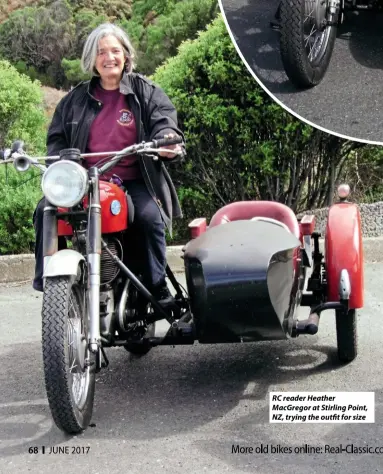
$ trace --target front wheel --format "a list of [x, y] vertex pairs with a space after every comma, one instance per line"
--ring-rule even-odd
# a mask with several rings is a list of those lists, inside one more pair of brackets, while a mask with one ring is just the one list
[[351, 362], [357, 355], [357, 322], [356, 320], [357, 316], [356, 310], [352, 309], [345, 313], [339, 310], [336, 311], [336, 331], [337, 335], [338, 357], [341, 362]]
[[328, 68], [334, 47], [337, 31], [337, 25], [340, 8], [339, 1], [334, 13], [330, 11], [330, 0], [282, 0], [280, 16], [281, 20], [280, 48], [283, 65], [287, 75], [293, 84], [299, 88], [307, 88], [312, 87], [320, 83]]
[[64, 432], [73, 434], [82, 432], [89, 424], [92, 416], [95, 387], [95, 378], [96, 356], [88, 350], [88, 312], [87, 295], [84, 285], [78, 282], [74, 281], [74, 277], [66, 276], [46, 278], [43, 297], [42, 316], [42, 341], [43, 359], [47, 396], [51, 412], [56, 425]]

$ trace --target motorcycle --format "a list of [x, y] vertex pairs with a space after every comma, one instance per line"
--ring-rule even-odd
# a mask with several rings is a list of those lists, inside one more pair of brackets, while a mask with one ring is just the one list
[[[127, 194], [118, 184], [100, 181], [100, 176], [129, 154], [154, 154], [176, 140], [164, 139], [130, 146], [119, 152], [107, 153], [107, 162], [85, 170], [79, 161], [87, 156], [74, 149], [60, 151], [60, 156], [34, 158], [27, 155], [17, 141], [5, 155], [5, 162], [12, 162], [18, 171], [26, 171], [32, 164], [43, 171], [42, 188], [47, 202], [44, 211], [44, 285], [42, 308], [42, 346], [46, 391], [50, 409], [56, 425], [66, 433], [79, 433], [86, 429], [92, 417], [95, 388], [95, 374], [109, 364], [104, 348], [118, 346], [143, 356], [154, 346], [202, 343], [237, 343], [294, 338], [303, 334], [312, 335], [317, 334], [322, 311], [335, 310], [338, 356], [341, 361], [350, 363], [357, 355], [356, 309], [363, 307], [363, 255], [360, 215], [357, 205], [347, 201], [350, 189], [344, 185], [338, 189], [339, 201], [329, 209], [325, 239], [325, 256], [320, 249], [320, 234], [315, 231], [315, 216], [307, 214], [299, 220], [290, 208], [281, 203], [270, 201], [250, 201], [230, 203], [218, 210], [207, 225], [207, 218], [199, 217], [189, 223], [190, 239], [182, 250], [187, 290], [183, 289], [168, 266], [167, 275], [175, 290], [174, 302], [167, 305], [160, 304], [142, 283], [139, 273], [133, 271], [126, 263], [128, 256], [135, 253], [134, 247], [126, 247], [124, 243], [131, 230], [131, 203]], [[156, 336], [155, 323], [165, 319], [170, 326], [164, 336]], [[310, 306], [309, 317], [298, 321], [297, 311], [300, 306]], [[58, 249], [58, 239], [65, 237], [71, 242], [72, 248]], [[48, 168], [41, 164], [43, 160], [53, 161]]]
[[343, 23], [346, 10], [372, 10], [383, 11], [383, 0], [281, 0], [279, 9], [280, 51], [282, 62], [286, 73], [291, 82], [298, 88], [308, 88], [318, 85], [323, 79], [330, 64], [339, 25]]

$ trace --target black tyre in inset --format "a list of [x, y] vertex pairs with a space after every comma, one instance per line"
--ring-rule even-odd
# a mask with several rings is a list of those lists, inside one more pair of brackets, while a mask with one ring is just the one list
[[294, 85], [299, 88], [308, 88], [319, 84], [323, 78], [329, 66], [337, 33], [337, 25], [327, 25], [329, 0], [282, 0], [280, 15], [281, 19], [280, 44], [281, 57], [286, 74]]

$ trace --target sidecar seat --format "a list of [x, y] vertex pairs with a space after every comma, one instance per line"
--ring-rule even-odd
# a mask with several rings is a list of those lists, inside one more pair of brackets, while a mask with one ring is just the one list
[[219, 225], [229, 222], [239, 220], [250, 220], [256, 217], [263, 217], [279, 221], [286, 225], [293, 235], [300, 239], [300, 230], [298, 221], [293, 211], [287, 206], [281, 203], [273, 201], [239, 201], [224, 206], [215, 213], [210, 222], [209, 227], [213, 227]]

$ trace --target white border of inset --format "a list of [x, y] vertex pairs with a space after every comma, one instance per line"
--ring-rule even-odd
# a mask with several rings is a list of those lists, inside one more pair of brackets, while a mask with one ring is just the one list
[[374, 141], [370, 141], [341, 134], [324, 128], [310, 121], [299, 115], [287, 106], [270, 92], [263, 84], [260, 80], [247, 62], [238, 46], [227, 20], [225, 12], [222, 4], [222, 0], [218, 0], [218, 2], [221, 12], [223, 18], [228, 32], [233, 43], [241, 59], [248, 70], [257, 82], [262, 88], [274, 101], [288, 112], [301, 121], [307, 124], [328, 134], [333, 135], [346, 140], [368, 144], [373, 145], [383, 146], [383, 142]]

